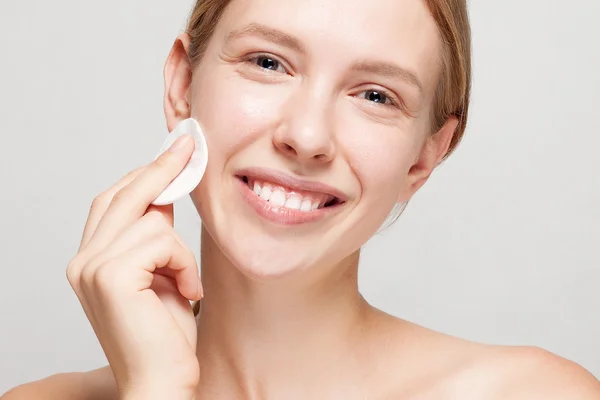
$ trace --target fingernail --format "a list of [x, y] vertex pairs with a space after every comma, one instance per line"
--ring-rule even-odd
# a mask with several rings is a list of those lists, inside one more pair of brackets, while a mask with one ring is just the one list
[[204, 292], [202, 283], [199, 277], [198, 279], [198, 299], [202, 299], [204, 296]]
[[170, 148], [169, 150], [172, 152], [177, 152], [182, 150], [186, 148], [189, 144], [191, 140], [191, 136], [188, 134], [186, 134], [177, 139]]

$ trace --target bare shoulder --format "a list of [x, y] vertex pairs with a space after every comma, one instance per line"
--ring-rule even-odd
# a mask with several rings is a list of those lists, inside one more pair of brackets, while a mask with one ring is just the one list
[[87, 372], [62, 373], [53, 375], [43, 379], [18, 386], [3, 395], [0, 400], [52, 400], [56, 399], [67, 400], [118, 400], [118, 395], [112, 373], [109, 367], [105, 367]]
[[[600, 381], [578, 364], [536, 347], [494, 346], [465, 340], [380, 314], [375, 314], [380, 322], [378, 332], [384, 332], [386, 336], [378, 335], [376, 343], [386, 345], [381, 348], [369, 348], [368, 360], [374, 354], [384, 354], [377, 358], [373, 369], [377, 370], [379, 364], [386, 381], [379, 381], [378, 386], [385, 387], [388, 395], [381, 398], [429, 400], [433, 399], [490, 400], [600, 400]], [[391, 375], [384, 371], [395, 371]]]
[[581, 400], [600, 400], [600, 382], [593, 375], [578, 364], [536, 347], [508, 347], [489, 346], [457, 377], [457, 381], [465, 386], [472, 385], [477, 382], [485, 383], [481, 390], [485, 393], [485, 398], [509, 400], [560, 400], [564, 399]]

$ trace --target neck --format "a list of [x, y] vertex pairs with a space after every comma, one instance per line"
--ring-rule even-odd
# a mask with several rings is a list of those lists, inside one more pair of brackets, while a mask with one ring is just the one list
[[370, 307], [358, 292], [357, 275], [359, 252], [354, 254], [335, 267], [301, 272], [297, 275], [257, 281], [246, 277], [223, 255], [207, 232], [203, 228], [202, 241], [201, 270], [205, 296], [201, 303], [198, 324], [197, 353], [201, 368], [200, 393], [218, 393], [223, 398], [224, 392], [231, 392], [228, 398], [285, 397], [286, 390], [299, 385], [313, 385], [320, 381], [329, 382], [339, 379], [339, 363], [344, 360], [361, 339], [362, 329]]

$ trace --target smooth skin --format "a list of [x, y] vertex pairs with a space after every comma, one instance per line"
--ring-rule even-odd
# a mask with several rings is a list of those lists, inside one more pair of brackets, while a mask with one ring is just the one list
[[[94, 200], [78, 254], [69, 265], [68, 276], [109, 359], [110, 367], [84, 373], [60, 374], [16, 388], [1, 398], [6, 400], [21, 399], [184, 399], [211, 398], [196, 390], [199, 379], [195, 349], [196, 326], [187, 300], [199, 299], [201, 294], [193, 257], [172, 228], [173, 219], [172, 206], [156, 207], [148, 205], [183, 166], [191, 154], [193, 142], [178, 152], [169, 152], [147, 167], [133, 171]], [[367, 364], [378, 377], [374, 379], [365, 374], [363, 379], [374, 384], [368, 394], [352, 395], [351, 390], [343, 393], [350, 381], [342, 383], [335, 395], [314, 394], [318, 398], [428, 399], [594, 399], [598, 398], [598, 382], [579, 366], [537, 349], [497, 348], [473, 344], [439, 334], [369, 309], [372, 329], [377, 332], [363, 347], [363, 355], [373, 351]], [[176, 285], [162, 280], [164, 276], [172, 277]], [[284, 398], [302, 398], [289, 393]], [[130, 329], [135, 333], [135, 339], [126, 332]], [[269, 398], [255, 396], [238, 398]], [[157, 275], [160, 267], [165, 273]]]
[[[129, 174], [94, 200], [78, 253], [68, 267], [67, 276], [108, 358], [110, 366], [85, 373], [60, 374], [16, 388], [2, 399], [279, 399], [410, 400], [451, 399], [600, 399], [600, 383], [580, 366], [539, 349], [490, 346], [473, 343], [438, 333], [389, 315], [370, 306], [358, 291], [357, 272], [361, 246], [375, 233], [395, 203], [407, 202], [423, 184], [446, 153], [458, 121], [453, 117], [433, 136], [429, 131], [429, 117], [440, 73], [437, 57], [441, 48], [437, 28], [423, 0], [330, 0], [234, 0], [222, 16], [200, 64], [193, 67], [189, 61], [189, 37], [184, 34], [177, 38], [165, 66], [165, 114], [169, 131], [182, 119], [196, 117], [205, 129], [210, 155], [206, 175], [190, 196], [203, 219], [201, 264], [204, 296], [199, 317], [193, 318], [188, 301], [202, 296], [194, 258], [173, 229], [173, 208], [148, 206], [185, 165], [194, 145], [166, 153], [149, 165]], [[346, 203], [324, 219], [290, 228], [262, 219], [240, 196], [237, 173], [247, 167], [268, 167], [302, 179], [330, 184], [345, 195]], [[402, 75], [390, 77], [388, 68], [365, 68], [368, 60], [401, 66], [420, 82], [420, 89]], [[370, 100], [373, 91], [388, 93], [380, 103]], [[256, 27], [276, 30], [276, 34], [260, 34]]]
[[[42, 400], [46, 399], [85, 400], [147, 399], [274, 398], [304, 398], [288, 392], [284, 397], [269, 397], [249, 394], [230, 397], [232, 393], [210, 396], [197, 389], [199, 378], [195, 350], [196, 327], [187, 299], [200, 299], [195, 261], [172, 228], [173, 215], [171, 206], [157, 207], [149, 205], [152, 200], [181, 169], [192, 151], [193, 142], [179, 152], [167, 152], [149, 166], [133, 171], [94, 200], [83, 236], [79, 252], [68, 267], [68, 278], [79, 297], [110, 362], [110, 366], [89, 372], [57, 374], [42, 380], [19, 386], [2, 396], [3, 400]], [[368, 394], [352, 394], [352, 381], [340, 382], [339, 392], [328, 394], [313, 394], [315, 399], [489, 399], [600, 399], [600, 387], [595, 378], [578, 365], [536, 348], [507, 348], [479, 345], [446, 336], [399, 320], [371, 309], [370, 327], [375, 332], [361, 350], [370, 372], [361, 378], [372, 385]], [[162, 280], [164, 276], [172, 277], [175, 281]], [[135, 341], [127, 332], [135, 332]]]
[[[3, 400], [56, 399], [77, 400], [158, 399], [276, 398], [355, 399], [541, 399], [598, 399], [600, 394], [598, 381], [578, 365], [536, 348], [502, 348], [471, 343], [437, 333], [397, 319], [373, 309], [365, 310], [368, 315], [366, 341], [347, 359], [365, 363], [361, 382], [337, 380], [328, 394], [318, 390], [303, 398], [312, 385], [293, 393], [286, 392], [275, 395], [231, 393], [224, 388], [199, 389], [200, 377], [195, 351], [196, 326], [187, 299], [199, 299], [201, 295], [193, 256], [172, 229], [173, 215], [171, 206], [149, 206], [151, 201], [181, 169], [191, 154], [193, 143], [177, 152], [167, 152], [149, 166], [133, 171], [95, 199], [85, 228], [79, 252], [68, 267], [68, 278], [77, 293], [108, 358], [111, 366], [84, 373], [63, 373], [20, 386], [2, 396]], [[362, 393], [352, 393], [360, 387], [364, 388]]]

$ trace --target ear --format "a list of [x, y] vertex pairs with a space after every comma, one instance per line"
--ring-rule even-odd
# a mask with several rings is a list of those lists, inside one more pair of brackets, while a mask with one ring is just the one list
[[165, 85], [164, 100], [164, 110], [169, 132], [173, 130], [179, 122], [190, 117], [191, 108], [189, 102], [189, 97], [188, 92], [191, 84], [192, 76], [192, 70], [188, 55], [190, 39], [188, 34], [184, 33], [177, 37], [168, 56], [164, 69], [164, 81]]
[[419, 189], [424, 185], [437, 165], [442, 161], [448, 150], [458, 124], [458, 119], [451, 115], [439, 131], [427, 138], [415, 163], [411, 167], [409, 171], [405, 188], [398, 198], [398, 202], [404, 202], [409, 200], [414, 194]]

